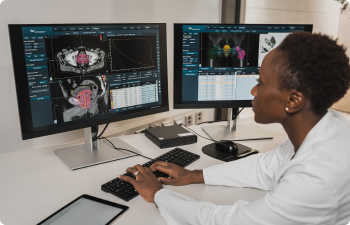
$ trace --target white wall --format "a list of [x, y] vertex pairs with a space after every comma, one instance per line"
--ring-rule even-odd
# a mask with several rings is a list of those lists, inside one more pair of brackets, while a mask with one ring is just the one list
[[314, 24], [313, 33], [320, 32], [336, 37], [338, 34], [338, 29], [340, 14], [340, 4], [332, 0], [247, 0], [246, 7], [246, 14], [245, 23], [272, 23], [286, 24], [297, 23]]
[[339, 43], [344, 44], [347, 48], [347, 54], [350, 58], [350, 10], [343, 12], [340, 16], [339, 26], [338, 33], [338, 38]]
[[[173, 23], [216, 23], [220, 22], [220, 0], [108, 0], [100, 0], [96, 1], [90, 0], [6, 0], [0, 4], [0, 74], [1, 78], [0, 87], [1, 104], [0, 123], [0, 152], [12, 151], [26, 149], [62, 144], [83, 137], [82, 130], [75, 131], [59, 134], [23, 141], [21, 138], [13, 71], [7, 25], [18, 23], [28, 24], [43, 23], [148, 23], [156, 22], [167, 23], [167, 32], [169, 95], [170, 112], [163, 113], [119, 122], [111, 124], [106, 134], [109, 135], [115, 132], [123, 131], [131, 128], [182, 113], [189, 110], [172, 110], [173, 98]], [[204, 118], [209, 120], [214, 118], [214, 109], [206, 109]]]
[[[340, 17], [338, 33], [338, 43], [340, 43], [347, 47], [347, 54], [350, 59], [350, 9], [349, 11], [343, 12]], [[339, 101], [332, 106], [333, 109], [335, 109], [350, 113], [350, 89], [349, 89], [346, 95]]]

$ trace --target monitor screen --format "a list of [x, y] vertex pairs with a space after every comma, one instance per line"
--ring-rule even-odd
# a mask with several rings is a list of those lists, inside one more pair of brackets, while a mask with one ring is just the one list
[[300, 25], [234, 24], [174, 24], [174, 108], [204, 108], [249, 107], [253, 98], [251, 94], [251, 89], [257, 84], [258, 72], [264, 57], [273, 49], [277, 47], [287, 35], [293, 32], [312, 31], [312, 25]]
[[36, 25], [9, 25], [10, 36], [19, 110], [23, 139], [35, 137], [82, 128], [160, 112], [168, 111], [166, 45], [166, 31], [165, 24], [50, 24]]

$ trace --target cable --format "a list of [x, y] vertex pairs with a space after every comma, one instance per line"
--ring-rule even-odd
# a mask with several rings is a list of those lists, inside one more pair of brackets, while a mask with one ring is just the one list
[[95, 141], [101, 137], [107, 128], [109, 124], [108, 122], [106, 125], [99, 136], [97, 136], [98, 130], [98, 125], [97, 127], [97, 131], [95, 135], [92, 139], [92, 141]]
[[196, 135], [208, 140], [215, 142], [218, 142], [213, 139], [211, 137], [210, 139], [202, 136], [197, 133], [191, 129], [186, 126], [187, 125], [181, 124], [179, 124], [185, 126], [186, 128], [190, 130], [190, 131]]
[[122, 150], [130, 152], [135, 154], [139, 156], [141, 156], [150, 160], [154, 160], [154, 159], [147, 157], [133, 151], [121, 148], [119, 148], [115, 147], [113, 143], [108, 140], [107, 138], [103, 137], [100, 139], [105, 139], [107, 141], [117, 150]]
[[240, 111], [239, 111], [234, 119], [236, 119], [239, 114], [241, 113], [244, 108], [243, 106]]
[[96, 131], [94, 137], [92, 137], [92, 139], [93, 141], [97, 139], [98, 131], [98, 126], [96, 126]]
[[[215, 121], [210, 121], [202, 122], [195, 125], [199, 125], [207, 123], [212, 123], [226, 121], [228, 120], [213, 120]], [[237, 116], [241, 113], [244, 108], [243, 106], [240, 111], [239, 111], [235, 117], [234, 119], [233, 117], [233, 120], [237, 118]]]

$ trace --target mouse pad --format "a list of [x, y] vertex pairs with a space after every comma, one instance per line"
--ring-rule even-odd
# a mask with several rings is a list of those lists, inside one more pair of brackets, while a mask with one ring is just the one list
[[215, 143], [210, 144], [205, 146], [202, 148], [202, 152], [209, 156], [226, 162], [231, 161], [237, 160], [248, 156], [254, 154], [258, 153], [258, 151], [250, 148], [241, 144], [235, 142], [238, 147], [238, 152], [236, 153], [230, 153], [218, 150], [216, 147]]

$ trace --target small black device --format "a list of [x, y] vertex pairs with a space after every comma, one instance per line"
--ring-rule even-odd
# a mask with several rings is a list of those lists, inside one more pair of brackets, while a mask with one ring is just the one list
[[125, 212], [129, 209], [129, 207], [105, 200], [84, 194], [63, 207], [38, 224], [39, 225], [61, 224], [90, 225], [100, 224], [107, 225], [111, 224]]
[[238, 148], [237, 143], [236, 145], [233, 141], [225, 140], [221, 140], [223, 141], [219, 141], [215, 143], [217, 149], [221, 151], [232, 153], [233, 153], [238, 151]]
[[[176, 148], [160, 156], [159, 157], [144, 164], [141, 166], [149, 168], [154, 162], [159, 161], [163, 161], [173, 163], [181, 167], [185, 167], [190, 164], [199, 159], [201, 157], [198, 155], [190, 152], [179, 148]], [[126, 201], [128, 201], [139, 195], [138, 193], [131, 184], [122, 180], [118, 178], [116, 178], [106, 183], [101, 186], [102, 191], [112, 194]], [[158, 171], [153, 173], [158, 177], [168, 177], [168, 174]], [[123, 175], [129, 176], [135, 179], [134, 175], [130, 173], [126, 173]]]
[[184, 128], [178, 125], [173, 125], [175, 126], [158, 127], [154, 128], [149, 128], [145, 130], [145, 134], [147, 138], [148, 138], [159, 147], [162, 148], [172, 147], [190, 144], [196, 143], [197, 141], [197, 136], [190, 132]]

